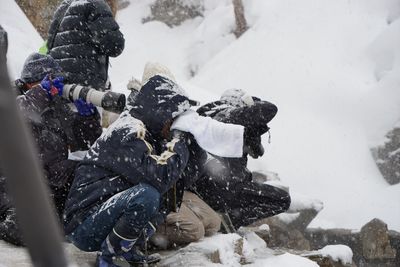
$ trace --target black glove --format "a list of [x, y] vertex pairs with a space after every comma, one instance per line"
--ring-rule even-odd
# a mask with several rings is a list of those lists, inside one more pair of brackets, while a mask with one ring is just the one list
[[251, 129], [247, 127], [245, 127], [244, 134], [244, 143], [243, 150], [244, 154], [249, 154], [251, 157], [256, 158], [261, 157], [264, 153], [264, 149], [261, 143], [261, 136], [257, 134]]

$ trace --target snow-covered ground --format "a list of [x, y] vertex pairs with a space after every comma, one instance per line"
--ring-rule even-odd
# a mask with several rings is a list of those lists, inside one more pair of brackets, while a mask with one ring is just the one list
[[[140, 78], [146, 61], [156, 61], [168, 66], [191, 97], [204, 103], [217, 99], [225, 89], [240, 88], [278, 105], [278, 114], [271, 123], [272, 143], [268, 144], [267, 136], [263, 141], [267, 152], [263, 158], [249, 161], [252, 170], [269, 170], [279, 173], [283, 183], [290, 187], [296, 206], [305, 196], [322, 200], [325, 206], [310, 226], [327, 228], [340, 227], [357, 229], [376, 216], [387, 223], [389, 228], [400, 231], [400, 185], [389, 186], [378, 171], [369, 150], [371, 146], [382, 142], [385, 133], [399, 120], [400, 112], [400, 20], [396, 20], [400, 12], [399, 0], [248, 0], [244, 1], [246, 14], [250, 28], [239, 40], [233, 36], [234, 20], [231, 0], [204, 0], [206, 9], [204, 18], [197, 18], [172, 29], [159, 22], [140, 23], [150, 13], [149, 4], [155, 0], [131, 0], [129, 6], [118, 13], [117, 19], [126, 38], [126, 48], [120, 57], [111, 60], [110, 77], [115, 90], [126, 93], [126, 84], [132, 76]], [[18, 77], [24, 60], [28, 54], [39, 49], [43, 41], [13, 0], [0, 0], [0, 24], [9, 32], [9, 43], [8, 64], [13, 78]], [[273, 257], [260, 266], [286, 266], [282, 263], [277, 265], [278, 257]], [[196, 76], [190, 77], [190, 70], [196, 70]], [[295, 266], [313, 266], [299, 263]]]

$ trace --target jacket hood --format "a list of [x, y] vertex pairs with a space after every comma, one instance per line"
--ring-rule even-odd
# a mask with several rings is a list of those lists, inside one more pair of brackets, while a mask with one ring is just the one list
[[190, 109], [190, 102], [183, 89], [173, 81], [168, 78], [158, 75], [149, 78], [139, 91], [132, 92], [128, 99], [128, 107], [129, 105], [131, 115], [142, 121], [146, 126], [147, 130], [154, 134], [159, 135], [166, 122], [170, 121], [182, 113]]

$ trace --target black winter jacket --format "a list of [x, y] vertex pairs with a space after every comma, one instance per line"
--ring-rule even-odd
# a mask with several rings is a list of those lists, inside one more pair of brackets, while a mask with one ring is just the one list
[[[238, 96], [232, 96], [231, 98], [220, 100], [203, 105], [196, 111], [203, 116], [207, 116], [219, 121], [226, 123], [231, 123], [245, 126], [245, 144], [249, 144], [249, 151], [257, 157], [261, 156], [264, 152], [261, 142], [261, 135], [269, 130], [268, 124], [275, 116], [277, 112], [277, 107], [271, 103], [260, 99], [256, 97], [252, 97], [253, 104], [247, 105], [236, 98]], [[206, 176], [220, 177], [213, 180], [222, 187], [226, 187], [232, 190], [237, 182], [252, 182], [252, 176], [251, 171], [247, 169], [247, 153], [240, 158], [224, 158], [212, 156], [215, 160], [208, 161], [209, 166], [205, 168], [209, 172]], [[217, 166], [214, 164], [220, 164], [221, 166]]]
[[[64, 219], [65, 233], [69, 234], [84, 220], [112, 196], [141, 182], [147, 183], [157, 189], [165, 198], [167, 191], [174, 187], [177, 182], [182, 186], [191, 182], [181, 180], [182, 174], [187, 167], [189, 152], [184, 139], [174, 139], [167, 143], [160, 135], [163, 125], [173, 118], [173, 114], [184, 111], [184, 107], [188, 107], [188, 98], [180, 94], [177, 86], [174, 82], [160, 76], [155, 76], [146, 83], [135, 97], [135, 103], [130, 103], [130, 109], [123, 112], [120, 116], [94, 144], [76, 170], [76, 176], [68, 197], [66, 204]], [[194, 172], [195, 168], [192, 164], [190, 169]]]
[[47, 44], [49, 53], [58, 63], [65, 73], [67, 82], [90, 86], [96, 89], [104, 89], [108, 75], [108, 71], [109, 57], [115, 57], [121, 54], [124, 48], [125, 41], [122, 33], [120, 32], [119, 27], [113, 17], [109, 5], [103, 0], [64, 0], [56, 11], [49, 29], [49, 34]]
[[[241, 158], [229, 158], [211, 157], [204, 167], [205, 171], [196, 182], [192, 189], [198, 194], [214, 209], [220, 212], [227, 212], [235, 228], [242, 226], [251, 224], [258, 219], [265, 218], [286, 211], [290, 205], [290, 196], [286, 191], [270, 185], [256, 183], [253, 179], [253, 174], [247, 167], [247, 153]], [[277, 107], [271, 103], [252, 97], [253, 101], [252, 105], [244, 105], [240, 100], [234, 98], [232, 102], [227, 100], [221, 100], [207, 104], [198, 109], [199, 115], [209, 116], [219, 121], [239, 124], [245, 126], [245, 140], [245, 144], [249, 145], [249, 153], [254, 157], [262, 156], [264, 150], [261, 143], [261, 135], [270, 129], [267, 124], [276, 115]]]
[[34, 139], [39, 150], [39, 158], [43, 165], [44, 172], [53, 195], [56, 207], [61, 216], [68, 191], [74, 178], [74, 172], [78, 161], [68, 160], [68, 151], [87, 150], [101, 134], [102, 130], [98, 113], [90, 117], [84, 117], [72, 111], [65, 100], [57, 96], [51, 101], [47, 98], [47, 92], [38, 85], [17, 98], [18, 104], [23, 115], [30, 125]]

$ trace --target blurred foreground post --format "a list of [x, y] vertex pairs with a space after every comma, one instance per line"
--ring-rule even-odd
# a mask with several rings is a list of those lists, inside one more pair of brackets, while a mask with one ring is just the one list
[[[17, 213], [20, 228], [25, 242], [28, 247], [31, 258], [34, 266], [39, 267], [67, 267], [67, 261], [64, 250], [62, 246], [62, 238], [53, 209], [50, 203], [48, 190], [45, 185], [42, 172], [37, 159], [37, 153], [27, 129], [17, 108], [15, 96], [12, 90], [7, 70], [5, 46], [0, 44], [0, 79], [0, 163], [6, 177]], [[4, 39], [0, 37], [0, 41]]]

